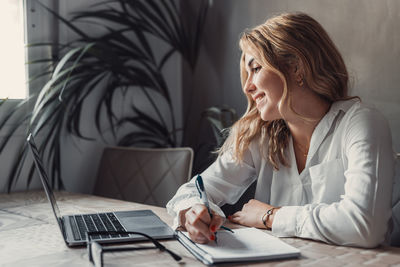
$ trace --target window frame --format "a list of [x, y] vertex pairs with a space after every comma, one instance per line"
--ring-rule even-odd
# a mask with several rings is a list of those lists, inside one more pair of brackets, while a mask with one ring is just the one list
[[[42, 47], [29, 47], [30, 44], [47, 42], [52, 43], [58, 43], [58, 33], [59, 23], [48, 11], [41, 7], [37, 0], [23, 0], [22, 7], [23, 7], [24, 33], [25, 57], [25, 62], [51, 57], [54, 49], [50, 46]], [[29, 78], [42, 72], [43, 65], [37, 64], [26, 64], [25, 67], [27, 98], [38, 94], [47, 81], [47, 77], [43, 77], [33, 82], [29, 82]], [[6, 112], [22, 102], [26, 99], [7, 99], [0, 109], [0, 118], [6, 114]], [[58, 0], [41, 0], [42, 3], [52, 9], [58, 11]], [[22, 112], [26, 114], [32, 110], [36, 99], [32, 98]], [[6, 125], [12, 125], [12, 122], [8, 122]]]

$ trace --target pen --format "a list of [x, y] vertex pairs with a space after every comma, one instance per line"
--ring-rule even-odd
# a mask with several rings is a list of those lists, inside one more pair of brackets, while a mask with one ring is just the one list
[[[204, 204], [206, 207], [208, 211], [210, 218], [214, 217], [213, 216], [211, 212], [207, 195], [205, 189], [202, 177], [199, 175], [198, 175], [195, 182], [197, 190], [198, 190], [202, 204]], [[233, 230], [229, 228], [224, 226], [220, 226], [220, 228], [224, 229], [233, 233]], [[217, 242], [216, 232], [215, 235], [215, 241]]]

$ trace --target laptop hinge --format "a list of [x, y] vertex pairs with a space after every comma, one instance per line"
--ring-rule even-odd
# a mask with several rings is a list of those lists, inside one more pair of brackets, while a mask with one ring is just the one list
[[63, 236], [66, 243], [67, 243], [67, 236], [64, 223], [64, 217], [60, 218], [57, 218], [58, 221], [59, 219], [59, 223], [61, 227]]

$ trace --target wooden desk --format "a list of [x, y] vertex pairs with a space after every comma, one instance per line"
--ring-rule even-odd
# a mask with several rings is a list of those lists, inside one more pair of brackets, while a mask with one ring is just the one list
[[[8, 194], [0, 194], [0, 266], [88, 266], [92, 266], [87, 258], [86, 248], [68, 248], [64, 242], [44, 193], [40, 191], [29, 192]], [[302, 254], [302, 258], [291, 260], [277, 261], [249, 264], [245, 266], [297, 266], [301, 265], [312, 266], [400, 266], [400, 248], [390, 247], [381, 247], [374, 249], [363, 249], [334, 246], [312, 241], [295, 238], [285, 238], [284, 241], [300, 249]], [[59, 192], [56, 195], [62, 215], [80, 212], [87, 213], [98, 211], [106, 211], [150, 208], [171, 226], [172, 220], [163, 208], [86, 195]], [[183, 263], [177, 263], [165, 253], [154, 250], [135, 251], [115, 256], [106, 256], [106, 266], [162, 266], [204, 266], [191, 255], [177, 240], [161, 241], [166, 246], [183, 257]], [[113, 264], [107, 261], [113, 257]]]

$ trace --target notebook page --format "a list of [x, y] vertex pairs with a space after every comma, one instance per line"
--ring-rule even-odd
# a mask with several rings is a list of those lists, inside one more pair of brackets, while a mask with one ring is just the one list
[[[195, 244], [200, 248], [209, 254], [210, 254], [214, 262], [228, 261], [247, 260], [282, 258], [286, 256], [299, 256], [299, 250], [287, 244], [276, 237], [255, 228], [242, 228], [240, 229], [234, 229], [234, 233], [222, 230], [217, 232], [218, 243], [210, 242], [207, 244]], [[183, 233], [188, 236], [187, 232]]]

